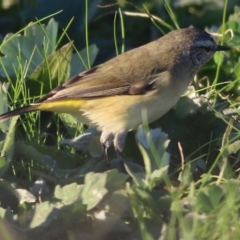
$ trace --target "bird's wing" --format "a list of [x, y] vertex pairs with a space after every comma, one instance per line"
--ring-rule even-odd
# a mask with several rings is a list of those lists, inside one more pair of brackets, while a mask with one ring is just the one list
[[62, 99], [67, 99], [90, 98], [95, 98], [116, 95], [123, 95], [128, 94], [132, 95], [139, 94], [143, 94], [151, 90], [154, 86], [154, 80], [151, 80], [151, 75], [145, 76], [143, 80], [135, 81], [130, 81], [121, 76], [121, 74], [114, 74], [114, 71], [103, 64], [90, 69], [80, 74], [73, 77], [58, 87], [54, 89], [37, 102], [38, 103], [45, 101], [54, 101]]

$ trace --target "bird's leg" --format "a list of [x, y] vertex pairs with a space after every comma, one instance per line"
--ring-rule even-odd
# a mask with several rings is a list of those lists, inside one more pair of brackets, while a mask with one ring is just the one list
[[122, 155], [122, 153], [125, 143], [125, 141], [128, 131], [124, 130], [125, 131], [120, 132], [116, 134], [115, 133], [114, 140], [114, 147], [117, 155], [117, 159], [119, 160], [121, 166], [122, 172], [126, 172], [124, 165], [124, 159]]
[[111, 169], [110, 162], [108, 156], [108, 149], [111, 145], [113, 141], [113, 135], [105, 132], [102, 132], [100, 139], [101, 144], [103, 148], [104, 156], [106, 164], [106, 168], [109, 169]]
[[108, 146], [107, 146], [104, 144], [102, 144], [104, 155], [106, 166], [106, 167], [109, 171], [110, 168], [111, 170], [110, 163], [108, 156], [107, 149], [108, 151]]
[[124, 159], [121, 152], [116, 148], [115, 147], [115, 151], [117, 155], [117, 158], [120, 164], [120, 169], [122, 173], [126, 173], [126, 170], [124, 164]]

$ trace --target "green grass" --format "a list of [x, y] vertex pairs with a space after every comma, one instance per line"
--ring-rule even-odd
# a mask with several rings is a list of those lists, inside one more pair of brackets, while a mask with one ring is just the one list
[[[233, 47], [231, 52], [217, 55], [203, 67], [193, 82], [193, 91], [185, 94], [172, 111], [151, 126], [139, 129], [129, 141], [125, 150], [127, 176], [113, 168], [118, 165], [115, 155], [110, 153], [112, 170], [106, 171], [99, 139], [100, 134], [93, 129], [88, 129], [85, 135], [75, 138], [86, 129], [72, 118], [63, 114], [58, 117], [49, 113], [30, 113], [0, 124], [0, 197], [0, 238], [8, 240], [25, 238], [30, 239], [166, 239], [239, 239], [240, 235], [239, 226], [240, 195], [239, 166], [239, 95], [239, 46], [238, 31], [240, 27], [238, 16], [240, 9], [236, 8], [230, 18], [226, 16], [228, 0], [222, 10], [222, 26], [218, 26], [219, 32], [223, 34], [218, 40], [222, 44], [228, 37], [224, 30], [231, 28], [236, 36], [226, 44]], [[0, 108], [3, 113], [7, 105], [12, 109], [28, 104], [38, 99], [54, 87], [65, 81], [71, 74], [91, 67], [98, 53], [96, 46], [90, 44], [91, 35], [88, 11], [88, 1], [85, 1], [85, 36], [86, 48], [75, 53], [76, 47], [72, 44], [61, 45], [62, 39], [72, 40], [67, 33], [70, 22], [58, 37], [56, 21], [50, 20], [45, 27], [39, 20], [7, 38], [1, 43], [0, 50], [5, 56], [0, 59], [1, 82], [10, 82], [8, 87], [4, 84], [0, 86]], [[116, 55], [127, 50], [128, 24], [127, 17], [129, 13], [124, 6], [115, 15], [111, 30]], [[137, 6], [135, 12], [139, 18], [149, 16], [150, 24], [160, 29], [180, 27], [180, 13], [175, 11], [172, 5], [166, 1], [166, 10], [172, 21], [156, 21], [157, 17], [150, 14], [147, 4], [142, 7], [142, 13]], [[35, 45], [26, 42], [34, 39], [39, 41]], [[150, 128], [161, 126], [162, 130]], [[24, 34], [20, 40], [19, 33]], [[132, 146], [135, 142], [136, 137], [137, 146]], [[208, 81], [200, 81], [202, 77]]]

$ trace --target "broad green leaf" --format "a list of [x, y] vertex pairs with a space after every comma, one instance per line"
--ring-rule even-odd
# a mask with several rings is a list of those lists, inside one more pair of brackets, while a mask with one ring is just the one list
[[5, 209], [1, 207], [0, 208], [0, 218], [4, 219], [5, 220], [9, 223], [14, 224], [14, 215], [11, 209], [9, 208], [11, 207], [8, 207]]
[[127, 174], [119, 173], [118, 170], [114, 169], [110, 171], [108, 171], [106, 172], [107, 176], [106, 189], [107, 187], [108, 191], [114, 192], [115, 191], [123, 188], [124, 184], [129, 177]]
[[58, 50], [58, 51], [54, 52], [44, 60], [44, 62], [37, 66], [36, 70], [29, 77], [38, 81], [45, 83], [45, 87], [50, 81], [51, 85], [48, 89], [44, 90], [44, 92], [48, 91], [51, 89], [56, 87], [62, 83], [67, 79], [69, 78], [70, 66], [72, 55], [72, 43], [68, 43]]
[[54, 197], [60, 201], [59, 204], [63, 206], [66, 205], [72, 204], [77, 201], [81, 199], [81, 195], [83, 190], [83, 185], [79, 185], [75, 183], [71, 183], [73, 184], [69, 184], [62, 187], [59, 185], [57, 185], [54, 191]]
[[228, 145], [227, 148], [228, 155], [235, 153], [237, 153], [240, 149], [240, 140], [238, 140]]
[[58, 25], [58, 24], [52, 17], [49, 22], [47, 26], [46, 27], [46, 36], [44, 36], [44, 38], [45, 42], [44, 43], [45, 49], [49, 55], [50, 54], [55, 50], [55, 49], [57, 41]]
[[32, 143], [21, 142], [23, 141], [19, 141], [15, 143], [16, 149], [15, 147], [15, 152], [14, 152], [16, 157], [19, 158], [23, 158], [28, 161], [33, 160], [37, 163], [41, 164], [42, 166], [46, 165], [44, 159], [44, 155], [38, 151], [35, 147], [30, 144]]
[[169, 165], [170, 157], [170, 155], [165, 151], [170, 141], [168, 138], [167, 134], [163, 133], [160, 128], [153, 129], [146, 133], [146, 132], [143, 127], [140, 127], [137, 132], [136, 135], [136, 139], [138, 143], [141, 152], [143, 156], [146, 172], [148, 179], [150, 176], [152, 171], [159, 168], [164, 166]]
[[194, 234], [194, 231], [197, 227], [197, 229], [201, 229], [201, 227], [203, 223], [208, 221], [207, 216], [208, 215], [203, 215], [202, 213], [194, 212], [189, 212], [191, 213], [187, 213], [185, 217], [182, 220], [182, 226], [184, 226], [185, 231], [182, 232], [183, 236], [183, 239], [196, 239], [200, 236], [196, 236], [196, 234]]
[[62, 122], [67, 130], [67, 131], [71, 138], [73, 138], [79, 135], [79, 134], [83, 132], [83, 125], [79, 123], [78, 122], [76, 118], [70, 114], [62, 113], [60, 114], [58, 114]]
[[34, 228], [39, 227], [45, 228], [52, 222], [56, 219], [60, 211], [60, 210], [51, 205], [48, 201], [34, 205], [34, 207], [32, 209], [28, 210], [21, 215], [20, 221], [20, 225], [21, 225], [23, 230], [28, 231], [34, 229]]
[[[6, 157], [4, 155], [3, 157], [3, 152], [2, 152], [4, 147], [6, 138], [7, 138], [10, 122], [10, 120], [7, 120], [3, 122], [0, 122], [0, 176], [2, 176], [2, 175], [8, 167], [8, 161]], [[8, 83], [1, 83], [0, 81], [0, 114], [4, 113], [8, 111], [7, 104], [7, 93], [9, 85]]]
[[47, 27], [36, 23], [30, 23], [26, 28], [23, 35], [9, 34], [5, 37], [0, 47], [0, 51], [5, 55], [0, 59], [0, 64], [1, 66], [0, 71], [0, 75], [4, 76], [10, 75], [14, 75], [20, 72], [24, 75], [28, 75], [32, 74], [35, 70], [45, 59], [45, 57], [51, 54], [55, 48], [58, 27], [57, 22], [52, 19], [49, 23]]
[[236, 6], [234, 10], [235, 10], [234, 13], [229, 16], [229, 20], [228, 21], [224, 23], [224, 25], [220, 27], [219, 32], [221, 32], [223, 27], [225, 31], [226, 30], [231, 29], [234, 35], [233, 39], [232, 39], [229, 41], [230, 36], [226, 34], [224, 36], [224, 40], [227, 41], [228, 41], [228, 45], [230, 46], [239, 48], [240, 44], [240, 28], [239, 11], [240, 13], [239, 7]]
[[236, 76], [236, 78], [240, 79], [240, 62], [238, 62], [235, 66], [233, 72]]
[[122, 216], [130, 216], [132, 215], [131, 210], [130, 200], [128, 196], [126, 191], [122, 189], [114, 192], [109, 200], [109, 209], [110, 213], [114, 213], [115, 215]]
[[219, 186], [213, 185], [211, 185], [206, 188], [205, 189], [205, 193], [208, 194], [209, 198], [210, 198], [211, 204], [213, 207], [214, 208], [218, 207], [220, 203], [223, 199], [224, 195], [223, 189]]
[[13, 147], [15, 131], [15, 127], [18, 117], [18, 116], [14, 117], [10, 120], [10, 123], [8, 131], [6, 135], [6, 138], [5, 138], [3, 146], [1, 150], [1, 156], [6, 156], [8, 159], [11, 158], [13, 152], [12, 151], [12, 147]]
[[192, 183], [193, 179], [191, 172], [191, 168], [190, 164], [187, 164], [184, 168], [179, 174], [178, 179], [181, 183], [181, 186], [184, 188], [188, 187], [191, 183]]
[[191, 163], [191, 169], [193, 172], [196, 168], [200, 168], [204, 170], [205, 172], [206, 168], [206, 162], [202, 159], [198, 159], [196, 160]]
[[70, 146], [82, 151], [86, 151], [88, 150], [88, 146], [89, 144], [92, 140], [94, 138], [97, 136], [99, 137], [100, 134], [98, 130], [97, 132], [97, 129], [93, 127], [90, 127], [82, 134], [72, 139], [65, 139], [59, 142], [61, 143], [58, 144]]
[[193, 86], [189, 86], [188, 89], [188, 90], [184, 95], [184, 96], [180, 98], [175, 107], [175, 111], [177, 116], [179, 119], [183, 119], [188, 116], [196, 114], [199, 111], [204, 112], [206, 111], [208, 106], [208, 102], [207, 98], [202, 96], [198, 96], [196, 92], [195, 93], [195, 89]]
[[16, 207], [18, 204], [18, 195], [13, 186], [13, 184], [6, 180], [2, 179], [0, 179], [0, 198], [1, 206], [12, 208]]
[[[147, 177], [150, 177], [152, 170], [152, 168], [150, 156], [149, 150], [148, 152], [138, 141], [138, 146], [140, 150], [144, 161], [144, 165], [146, 172]], [[129, 171], [128, 173], [130, 174]]]
[[172, 202], [173, 201], [172, 197], [165, 193], [163, 193], [162, 196], [157, 199], [157, 206], [158, 206], [160, 211], [170, 211]]
[[215, 63], [221, 65], [223, 64], [224, 60], [224, 53], [222, 52], [218, 52], [214, 54], [213, 58]]
[[158, 184], [164, 180], [164, 177], [168, 176], [167, 175], [169, 166], [167, 165], [168, 166], [162, 167], [159, 169], [155, 170], [151, 173], [150, 180], [149, 180], [151, 185], [153, 186], [151, 187], [154, 187], [158, 185]]
[[227, 204], [231, 205], [233, 202], [233, 201], [239, 204], [240, 198], [240, 183], [239, 179], [230, 179], [226, 181], [221, 186], [224, 192], [224, 193], [228, 198]]
[[[72, 77], [80, 73], [85, 70], [86, 70], [87, 66], [87, 53], [86, 48], [84, 48], [78, 53], [73, 54], [73, 56], [71, 62], [71, 66], [70, 77]], [[92, 65], [95, 60], [99, 50], [95, 44], [93, 44], [89, 46], [90, 59], [90, 63], [92, 67]]]
[[108, 192], [108, 189], [106, 188], [107, 178], [107, 173], [95, 173], [91, 172], [87, 174], [86, 174], [83, 188], [82, 195], [82, 202], [87, 205], [87, 210], [89, 210], [93, 208], [99, 204], [100, 202], [105, 196]]
[[130, 195], [131, 201], [131, 205], [138, 206], [139, 209], [138, 212], [141, 208], [141, 212], [138, 213], [141, 214], [144, 212], [152, 218], [159, 219], [161, 218], [159, 214], [161, 211], [159, 208], [159, 206], [157, 200], [158, 199], [155, 195], [155, 193], [153, 190], [149, 190], [149, 189], [136, 186], [134, 186], [131, 188]]
[[0, 172], [2, 176], [2, 170], [4, 172], [3, 168], [4, 170], [7, 166], [7, 162], [5, 158], [6, 157], [0, 157]]
[[[85, 23], [84, 19], [85, 15], [85, 1], [77, 0], [66, 1], [52, 0], [50, 2], [47, 0], [41, 0], [40, 2], [37, 0], [28, 0], [28, 2], [23, 4], [24, 8], [19, 10], [21, 14], [21, 20], [23, 17], [23, 22], [28, 22], [30, 17], [30, 19], [40, 19], [42, 18], [58, 12], [55, 17], [59, 23], [61, 28], [67, 25], [72, 18], [75, 18], [71, 25], [71, 27], [68, 32], [75, 35], [82, 34], [85, 28]], [[89, 8], [88, 9], [88, 21], [93, 23], [97, 14], [95, 13], [99, 10], [97, 6], [103, 5], [103, 0], [91, 0], [88, 4]], [[63, 11], [60, 14], [59, 11]], [[78, 36], [81, 40], [83, 39]], [[13, 0], [16, 2], [18, 0]]]
[[99, 136], [94, 136], [91, 140], [88, 145], [88, 151], [91, 156], [95, 158], [100, 158], [103, 154], [103, 150], [102, 145], [101, 145]]
[[196, 197], [196, 207], [195, 205], [196, 209], [197, 209], [201, 212], [210, 213], [210, 212], [214, 210], [213, 209], [214, 206], [212, 206], [211, 200], [208, 195], [203, 192], [200, 192]]
[[4, 175], [3, 174], [7, 169], [12, 160], [14, 146], [15, 132], [15, 127], [18, 117], [17, 115], [17, 117], [13, 117], [10, 121], [8, 132], [6, 133], [5, 138], [4, 140], [0, 141], [0, 149], [1, 165], [2, 165], [0, 169], [0, 176]]
[[36, 202], [36, 197], [28, 191], [25, 189], [15, 189], [15, 191], [18, 197], [20, 205], [21, 204], [23, 204], [25, 202], [31, 203]]
[[79, 176], [83, 176], [90, 172], [92, 172], [94, 170], [96, 172], [102, 172], [106, 170], [105, 164], [104, 163], [100, 170], [98, 169], [97, 169], [100, 163], [100, 165], [102, 165], [100, 161], [98, 160], [100, 159], [93, 158], [89, 158], [87, 159], [86, 159], [84, 164], [80, 167], [78, 172], [77, 175]]
[[128, 163], [125, 163], [124, 165], [126, 170], [129, 175], [133, 180], [133, 182], [137, 185], [135, 186], [143, 187], [143, 188], [147, 187], [147, 185], [146, 174], [142, 172], [136, 172], [136, 173], [130, 168]]
[[[1, 83], [0, 81], [0, 114], [4, 113], [8, 111], [8, 101], [7, 97], [8, 91], [9, 83]], [[0, 130], [5, 133], [7, 132], [9, 128], [10, 120], [7, 120], [3, 122], [0, 122]], [[1, 136], [0, 139], [2, 138]]]

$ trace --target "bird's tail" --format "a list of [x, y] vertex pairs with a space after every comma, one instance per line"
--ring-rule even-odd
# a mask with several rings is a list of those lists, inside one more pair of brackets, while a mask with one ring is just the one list
[[80, 110], [84, 105], [86, 101], [82, 99], [63, 99], [65, 100], [50, 101], [36, 102], [29, 105], [25, 106], [19, 108], [0, 115], [0, 122], [1, 122], [12, 117], [23, 114], [28, 112], [37, 111], [47, 111], [59, 113], [70, 113], [70, 114], [74, 113], [78, 113]]
[[0, 115], [0, 122], [1, 122], [8, 119], [13, 117], [16, 116], [21, 115], [21, 114], [33, 111], [37, 111], [36, 107], [33, 105], [34, 106], [30, 105], [29, 105], [13, 110]]

